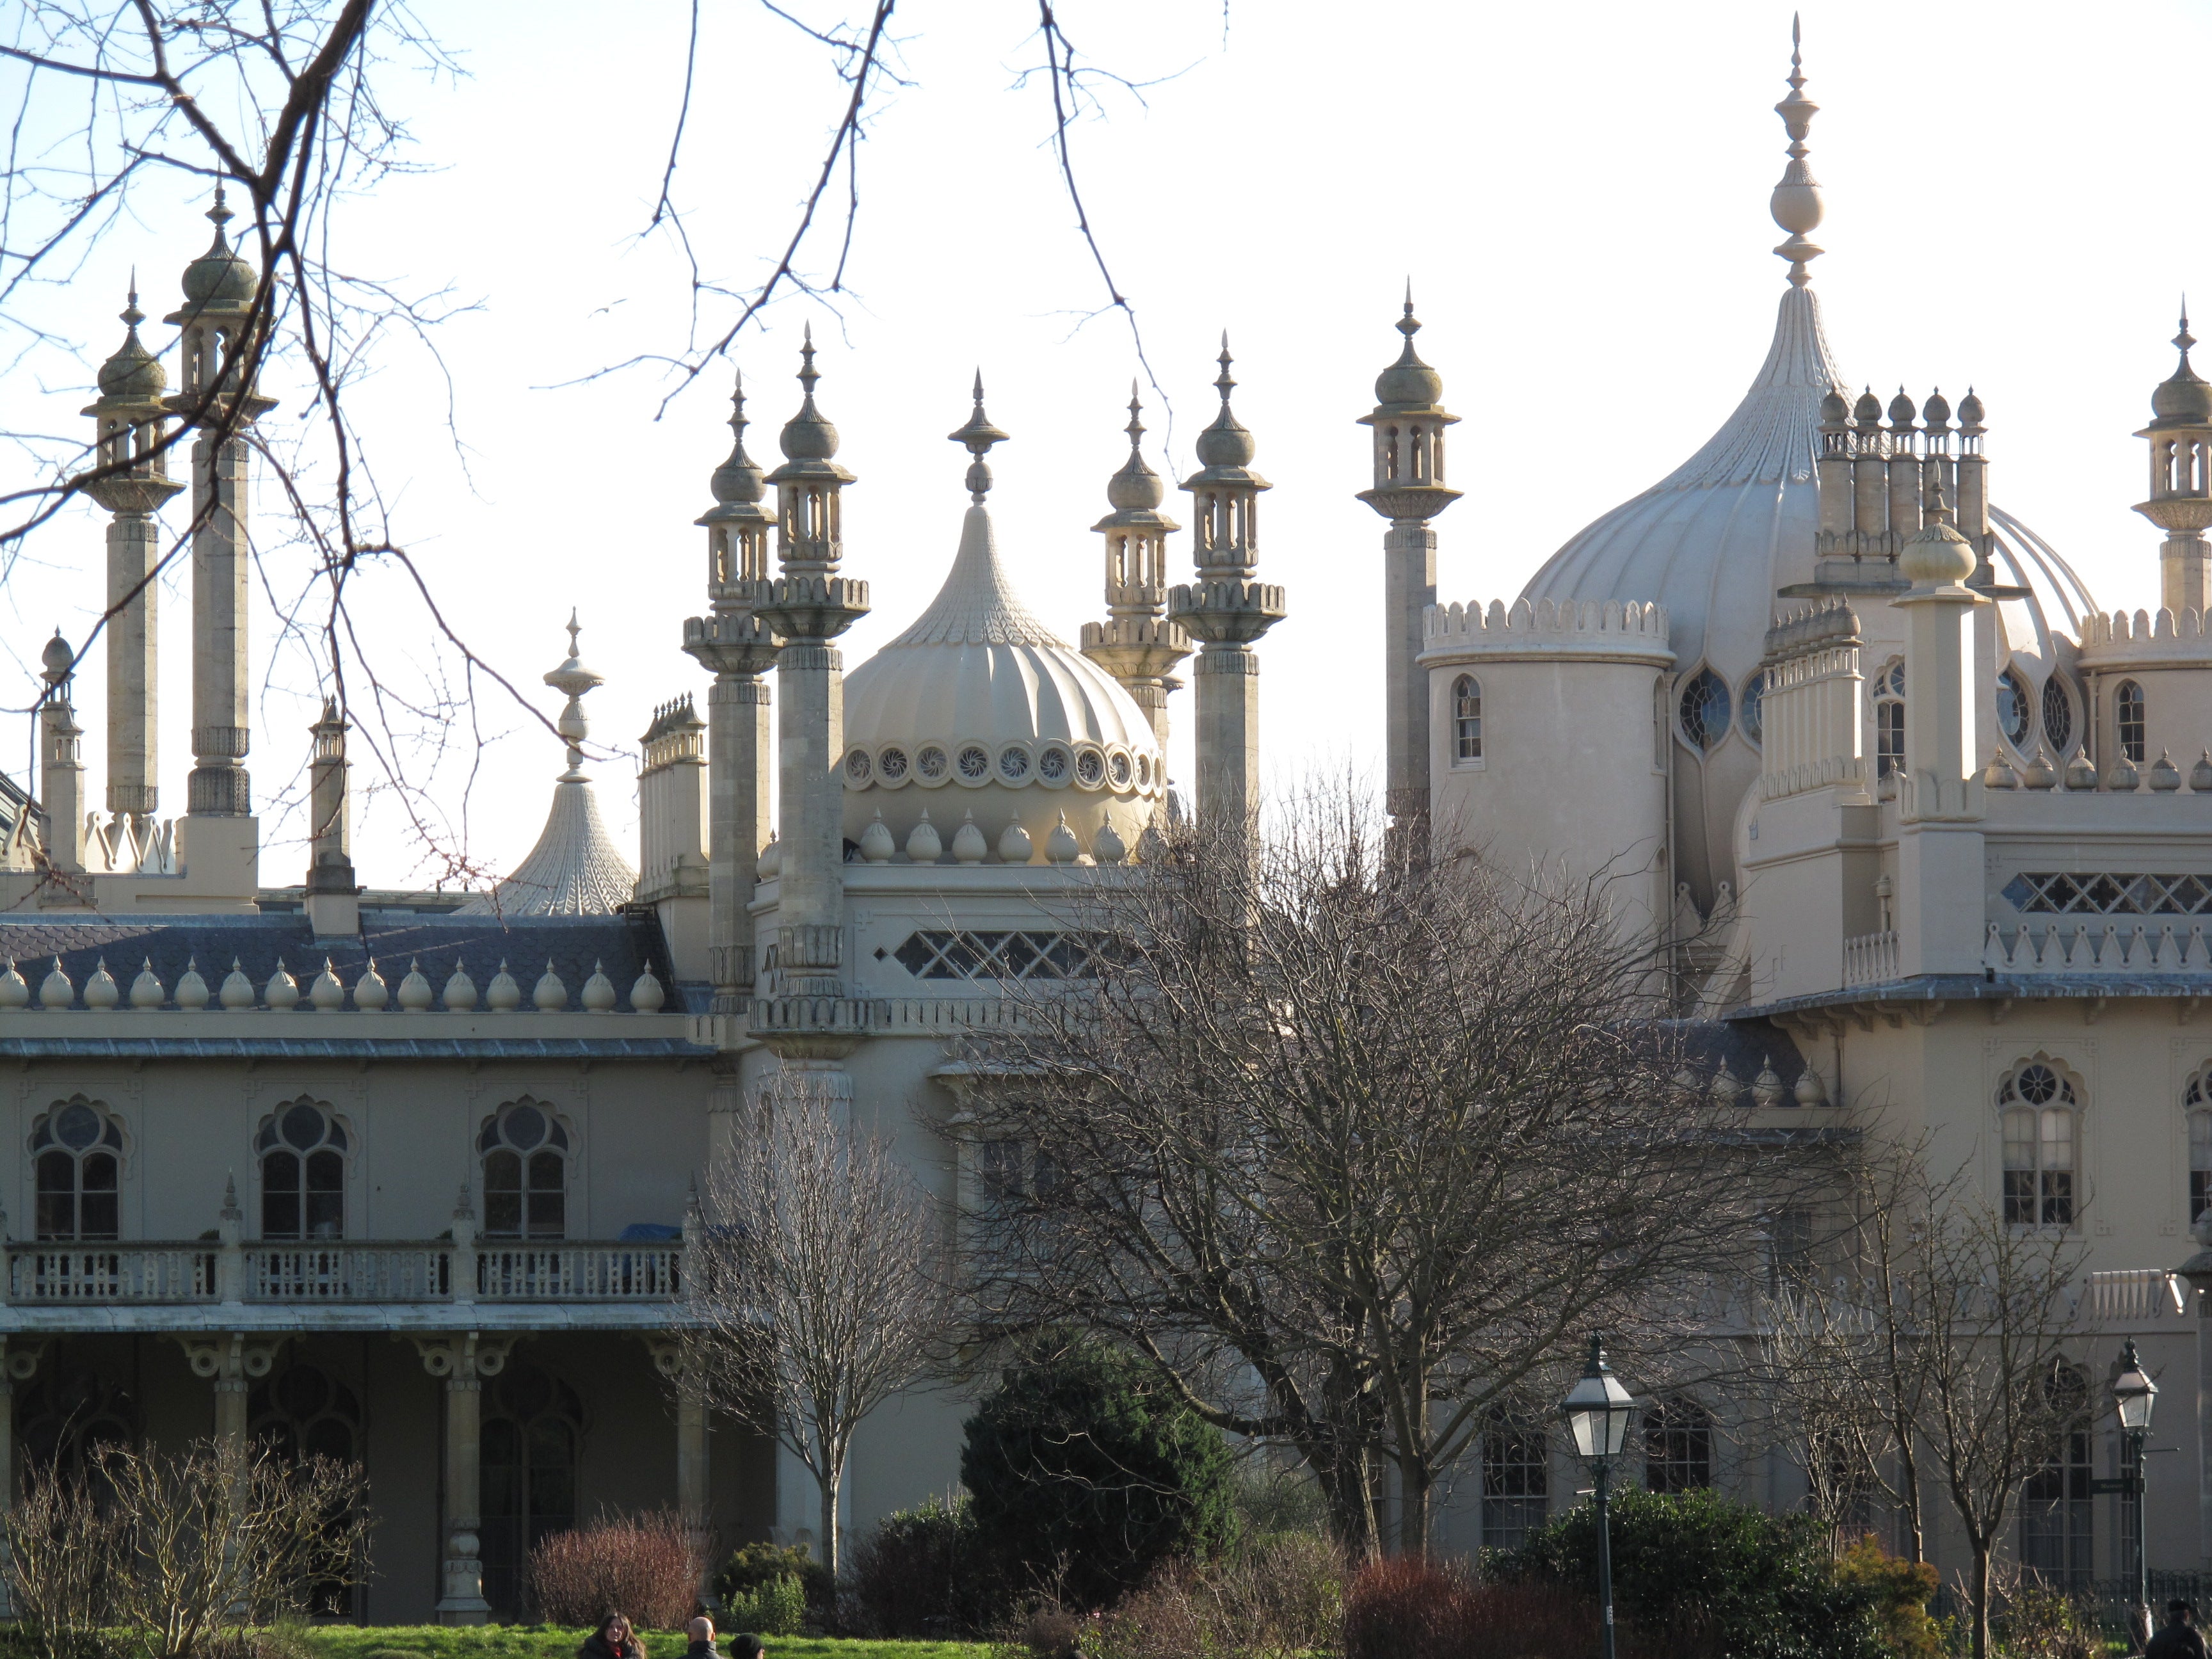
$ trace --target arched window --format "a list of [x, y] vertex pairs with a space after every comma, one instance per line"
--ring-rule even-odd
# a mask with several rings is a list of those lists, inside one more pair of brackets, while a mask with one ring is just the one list
[[1704, 752], [1712, 750], [1728, 733], [1731, 710], [1728, 685], [1709, 668], [1702, 668], [1683, 687], [1679, 706], [1680, 720], [1684, 736], [1692, 745]]
[[483, 1159], [485, 1235], [494, 1238], [556, 1239], [565, 1237], [565, 1195], [569, 1138], [550, 1109], [526, 1096], [506, 1105], [483, 1122], [477, 1143]]
[[2009, 1074], [1998, 1091], [2003, 1143], [2003, 1205], [2006, 1222], [2017, 1225], [2070, 1228], [2075, 1224], [2079, 1099], [2072, 1079], [2040, 1056]]
[[45, 1376], [16, 1394], [19, 1445], [28, 1467], [82, 1479], [94, 1474], [98, 1453], [103, 1447], [134, 1445], [137, 1439], [138, 1408], [134, 1396], [121, 1386], [78, 1370]]
[[1483, 757], [1481, 691], [1479, 681], [1471, 676], [1461, 676], [1453, 686], [1455, 760], [1462, 763], [1480, 760]]
[[1905, 670], [1901, 659], [1887, 665], [1873, 683], [1876, 769], [1877, 778], [1891, 777], [1905, 768]]
[[1756, 744], [1763, 739], [1763, 701], [1766, 676], [1765, 671], [1762, 669], [1753, 672], [1745, 682], [1742, 692], [1739, 723], [1744, 735]]
[[34, 1174], [36, 1237], [42, 1241], [102, 1241], [119, 1238], [119, 1167], [124, 1142], [120, 1130], [101, 1105], [80, 1095], [57, 1103], [36, 1121], [30, 1140]]
[[545, 1536], [574, 1528], [579, 1511], [576, 1470], [583, 1425], [581, 1403], [572, 1388], [536, 1366], [510, 1363], [488, 1391], [481, 1433], [481, 1486], [483, 1594], [496, 1613], [509, 1619], [522, 1612], [524, 1571], [531, 1553]]
[[2001, 732], [2014, 748], [2024, 751], [2032, 727], [2030, 696], [2027, 684], [2017, 670], [2008, 668], [1997, 678], [1996, 689], [1996, 717]]
[[2061, 675], [2054, 671], [2045, 683], [2041, 699], [2044, 731], [2053, 757], [2061, 759], [2064, 757], [2072, 741], [2073, 731], [2073, 713], [2072, 703]]
[[2048, 1586], [2065, 1592], [2087, 1589], [2093, 1571], [2092, 1436], [2089, 1389], [2085, 1376], [2076, 1368], [2061, 1363], [2044, 1382], [2045, 1400], [2057, 1423], [2042, 1450], [2039, 1464], [2022, 1486], [2019, 1547], [2020, 1565], [2039, 1574]]
[[2130, 762], [2139, 764], [2145, 761], [2146, 742], [2145, 698], [2141, 684], [2131, 679], [2122, 681], [2117, 690], [2115, 700], [2118, 738], [2124, 757]]
[[1540, 1416], [1492, 1412], [1485, 1428], [1481, 1442], [1482, 1506], [1480, 1545], [1486, 1549], [1516, 1549], [1526, 1541], [1528, 1534], [1545, 1524], [1548, 1493], [1548, 1447], [1546, 1429]]
[[345, 1130], [325, 1105], [303, 1097], [279, 1107], [264, 1123], [254, 1146], [260, 1160], [262, 1190], [262, 1238], [268, 1240], [334, 1239], [344, 1237], [344, 1162], [350, 1146]]
[[[295, 1363], [255, 1383], [248, 1396], [249, 1431], [255, 1441], [289, 1464], [319, 1456], [341, 1464], [357, 1462], [362, 1414], [360, 1401], [353, 1390], [310, 1364]], [[353, 1565], [337, 1554], [334, 1542], [328, 1565], [321, 1569], [309, 1587], [309, 1613], [320, 1618], [350, 1616], [356, 1610], [352, 1594]]]
[[2212, 1085], [2208, 1085], [2208, 1073], [2201, 1072], [2187, 1084], [2184, 1101], [2188, 1126], [2190, 1182], [2187, 1220], [2191, 1226], [2212, 1205]]
[[1656, 1493], [1673, 1493], [1711, 1486], [1712, 1437], [1711, 1415], [1694, 1401], [1679, 1395], [1657, 1400], [1644, 1413], [1643, 1426], [1646, 1487]]

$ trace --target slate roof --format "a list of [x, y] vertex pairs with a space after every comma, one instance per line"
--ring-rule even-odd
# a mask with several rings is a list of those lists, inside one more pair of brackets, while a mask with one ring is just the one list
[[657, 920], [647, 911], [597, 916], [504, 917], [363, 910], [361, 934], [316, 939], [304, 915], [141, 916], [109, 918], [42, 914], [0, 915], [0, 959], [14, 958], [34, 995], [56, 955], [80, 990], [102, 958], [127, 1000], [131, 982], [146, 960], [170, 993], [192, 960], [214, 994], [235, 960], [258, 990], [273, 976], [279, 957], [301, 986], [301, 1016], [312, 1016], [304, 994], [327, 957], [337, 978], [350, 989], [373, 954], [392, 996], [414, 961], [432, 986], [434, 1010], [443, 1011], [445, 982], [462, 963], [478, 988], [477, 1007], [503, 959], [527, 999], [550, 959], [576, 1009], [584, 983], [599, 964], [616, 988], [618, 1010], [629, 1011], [630, 987], [648, 963], [665, 988], [666, 1012], [703, 1012], [711, 1006], [711, 987], [678, 983]]

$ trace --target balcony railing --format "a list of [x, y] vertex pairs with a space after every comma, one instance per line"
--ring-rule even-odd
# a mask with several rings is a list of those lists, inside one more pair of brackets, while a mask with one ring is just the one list
[[441, 1241], [421, 1243], [11, 1243], [6, 1246], [5, 1302], [15, 1305], [411, 1304], [468, 1303], [671, 1303], [681, 1296], [684, 1247], [681, 1243], [568, 1242], [527, 1244]]
[[1845, 987], [1882, 983], [1899, 978], [1899, 939], [1895, 932], [1885, 931], [1870, 934], [1845, 938], [1843, 942]]

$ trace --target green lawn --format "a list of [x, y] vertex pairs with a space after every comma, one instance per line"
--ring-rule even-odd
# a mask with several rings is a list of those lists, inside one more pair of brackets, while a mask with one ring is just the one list
[[[425, 1659], [571, 1659], [587, 1632], [554, 1626], [362, 1626], [332, 1625], [310, 1626], [301, 1633], [319, 1659], [367, 1659], [369, 1654], [387, 1651], [423, 1656]], [[768, 1638], [768, 1659], [987, 1659], [988, 1644], [969, 1643], [872, 1641], [800, 1638]], [[688, 1644], [681, 1634], [647, 1633], [642, 1638], [648, 1659], [680, 1659]]]

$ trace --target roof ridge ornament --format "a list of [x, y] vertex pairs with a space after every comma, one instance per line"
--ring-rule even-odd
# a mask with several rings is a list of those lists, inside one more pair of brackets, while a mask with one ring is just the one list
[[1785, 171], [1771, 194], [1770, 210], [1776, 224], [1789, 234], [1772, 252], [1790, 263], [1790, 283], [1801, 289], [1809, 282], [1806, 264], [1825, 251], [1807, 237], [1822, 221], [1824, 208], [1819, 187], [1807, 164], [1806, 137], [1820, 106], [1802, 94], [1801, 20], [1793, 13], [1791, 68], [1789, 94], [1774, 106], [1790, 139]]
[[949, 441], [963, 444], [974, 458], [964, 481], [974, 505], [982, 505], [994, 481], [985, 457], [996, 443], [1010, 441], [1009, 435], [992, 424], [983, 407], [983, 390], [979, 367], [975, 374], [973, 390], [974, 409], [968, 423], [947, 435]]

